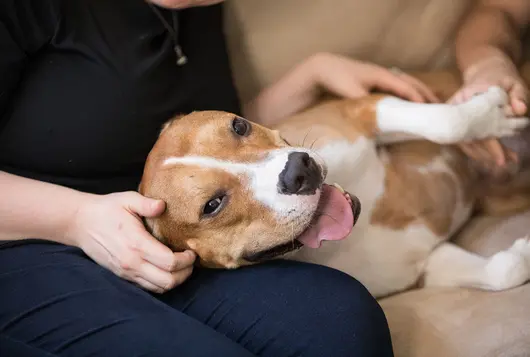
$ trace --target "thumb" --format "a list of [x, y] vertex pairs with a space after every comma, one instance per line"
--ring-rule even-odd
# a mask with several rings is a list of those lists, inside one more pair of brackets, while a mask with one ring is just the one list
[[126, 198], [126, 202], [125, 203], [128, 208], [135, 213], [141, 216], [150, 218], [158, 216], [164, 212], [166, 206], [164, 201], [155, 199], [148, 198], [138, 193], [135, 192]]
[[528, 109], [526, 104], [527, 90], [522, 84], [516, 83], [512, 88], [510, 92], [510, 103], [515, 115], [520, 116], [524, 115]]

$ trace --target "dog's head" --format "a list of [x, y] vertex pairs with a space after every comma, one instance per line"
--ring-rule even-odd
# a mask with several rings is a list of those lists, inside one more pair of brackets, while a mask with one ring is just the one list
[[322, 240], [337, 240], [345, 238], [351, 230], [360, 212], [359, 200], [338, 187], [324, 184], [326, 173], [325, 163], [314, 153], [305, 149], [292, 147], [282, 139], [277, 131], [270, 130], [230, 113], [202, 110], [173, 120], [166, 124], [148, 157], [139, 190], [145, 196], [165, 200], [167, 209], [161, 217], [146, 220], [146, 225], [153, 235], [176, 251], [190, 249], [196, 252], [203, 266], [233, 268], [259, 262], [280, 256], [303, 246], [318, 248]]

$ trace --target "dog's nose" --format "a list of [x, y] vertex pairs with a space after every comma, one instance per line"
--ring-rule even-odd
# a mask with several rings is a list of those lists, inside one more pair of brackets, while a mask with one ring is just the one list
[[279, 180], [278, 185], [280, 193], [285, 194], [305, 194], [307, 195], [314, 194], [320, 185], [322, 180], [320, 168], [316, 162], [306, 152], [294, 152], [289, 154], [285, 167], [279, 176]]

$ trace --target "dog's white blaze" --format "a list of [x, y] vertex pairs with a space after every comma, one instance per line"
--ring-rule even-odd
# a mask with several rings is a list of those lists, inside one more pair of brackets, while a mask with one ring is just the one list
[[287, 220], [305, 215], [311, 215], [318, 203], [320, 195], [320, 189], [314, 195], [289, 195], [281, 194], [278, 189], [279, 175], [284, 169], [288, 160], [289, 154], [295, 152], [307, 152], [322, 168], [324, 165], [322, 159], [309, 150], [302, 148], [289, 147], [272, 151], [262, 160], [257, 162], [239, 162], [215, 159], [211, 157], [201, 156], [170, 157], [165, 159], [162, 166], [175, 165], [190, 165], [208, 168], [213, 168], [223, 170], [232, 174], [244, 176], [248, 179], [249, 185], [248, 189], [252, 194], [254, 198], [268, 207], [275, 213], [279, 219]]

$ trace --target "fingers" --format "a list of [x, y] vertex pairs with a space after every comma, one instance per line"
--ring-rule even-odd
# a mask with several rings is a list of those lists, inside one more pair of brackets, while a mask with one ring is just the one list
[[148, 214], [160, 211], [160, 205], [164, 206], [163, 202], [147, 198], [135, 192], [126, 192], [106, 195], [92, 202], [90, 208], [83, 211], [84, 215], [79, 219], [84, 223], [85, 229], [80, 231], [85, 235], [80, 246], [87, 255], [100, 265], [108, 269], [118, 276], [137, 284], [150, 291], [162, 292], [172, 288], [187, 279], [192, 272], [196, 254], [190, 251], [175, 253], [168, 247], [149, 234], [138, 218], [138, 214]]
[[509, 149], [506, 149], [505, 147], [505, 156], [507, 156], [511, 162], [518, 163], [519, 161], [519, 157], [517, 153]]
[[426, 102], [434, 103], [438, 103], [441, 101], [440, 100], [432, 90], [425, 84], [416, 78], [405, 73], [401, 75], [402, 79], [408, 82], [420, 92], [423, 97], [428, 101]]
[[525, 114], [528, 110], [527, 104], [523, 101], [518, 99], [511, 99], [511, 101], [510, 103], [513, 110], [513, 114], [516, 115], [521, 115]]
[[140, 253], [143, 259], [159, 268], [169, 272], [175, 271], [186, 267], [193, 264], [196, 258], [195, 252], [187, 251], [180, 253], [176, 253], [156, 239], [152, 237], [149, 233], [144, 231], [138, 239], [136, 246], [136, 248]]
[[191, 252], [187, 251], [180, 253], [171, 253], [174, 257], [175, 261], [171, 270], [164, 269], [134, 254], [126, 255], [120, 258], [117, 269], [114, 269], [119, 276], [127, 280], [134, 282], [148, 290], [160, 293], [167, 291], [184, 282], [191, 274], [193, 270], [195, 258], [195, 254]]
[[194, 263], [196, 259], [196, 255], [193, 251], [187, 250], [188, 251], [173, 253], [173, 261], [172, 263], [169, 267], [168, 271], [173, 272], [188, 268], [188, 267], [193, 266]]
[[509, 93], [510, 97], [510, 103], [513, 110], [514, 115], [523, 115], [527, 112], [528, 108], [526, 103], [528, 95], [528, 90], [523, 85], [519, 83], [515, 83], [511, 89]]
[[156, 217], [163, 213], [165, 209], [165, 202], [161, 200], [157, 200], [148, 198], [136, 192], [128, 192], [123, 195], [124, 205], [129, 208], [130, 211], [138, 215], [151, 218]]
[[479, 145], [475, 143], [467, 143], [465, 144], [460, 144], [460, 146], [462, 150], [468, 157], [474, 161], [482, 162], [485, 161], [489, 160], [491, 158], [491, 154], [488, 153], [484, 148]]
[[172, 272], [165, 271], [145, 261], [141, 266], [137, 276], [134, 279], [134, 281], [151, 291], [160, 293], [168, 291], [181, 284], [192, 274], [193, 269], [193, 265], [188, 266], [185, 268]]
[[152, 236], [145, 230], [135, 232], [136, 237], [131, 238], [133, 249], [140, 254], [141, 258], [164, 270], [171, 271], [175, 263], [175, 257], [173, 252], [170, 248], [163, 244]]
[[460, 146], [463, 152], [474, 161], [480, 163], [484, 166], [487, 167], [494, 163], [497, 165], [501, 166], [505, 164], [506, 160], [505, 154], [502, 146], [497, 140], [493, 139], [488, 139], [470, 143], [462, 144]]
[[458, 104], [468, 100], [475, 95], [481, 93], [490, 91], [499, 93], [502, 92], [502, 94], [496, 94], [497, 105], [502, 106], [500, 105], [506, 106], [510, 115], [522, 116], [528, 111], [528, 107], [527, 103], [528, 99], [528, 90], [523, 83], [513, 78], [509, 77], [502, 80], [496, 84], [493, 82], [483, 82], [471, 84], [463, 87], [448, 100], [448, 103], [454, 104]]
[[134, 280], [129, 280], [144, 289], [153, 292], [160, 294], [164, 292], [165, 292], [164, 289], [140, 277], [136, 277], [136, 279]]
[[506, 159], [504, 151], [502, 146], [498, 140], [487, 140], [484, 144], [485, 156], [491, 155], [492, 161], [494, 161], [497, 165], [501, 166], [505, 164], [506, 163]]
[[378, 88], [395, 93], [401, 97], [412, 101], [421, 103], [425, 102], [438, 103], [439, 99], [430, 88], [418, 79], [399, 70], [395, 69], [392, 72], [383, 68], [379, 68], [379, 73], [374, 79], [373, 85]]
[[460, 104], [469, 100], [474, 96], [488, 91], [491, 86], [486, 84], [479, 85], [474, 85], [462, 88], [453, 95], [447, 102], [451, 104]]
[[334, 82], [324, 83], [324, 87], [333, 93], [342, 97], [353, 99], [358, 98], [365, 96], [369, 94], [369, 92], [354, 81], [350, 81], [346, 78], [343, 80]]
[[420, 91], [404, 80], [398, 77], [401, 77], [383, 68], [379, 68], [378, 74], [374, 76], [372, 80], [372, 86], [380, 89], [386, 91], [393, 93], [398, 96], [405, 99], [415, 102], [422, 103], [426, 101]]

